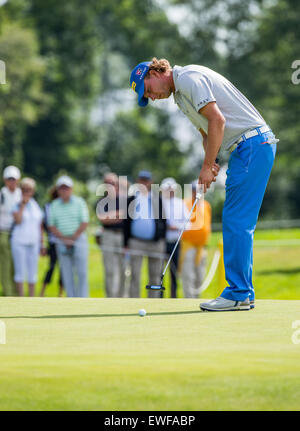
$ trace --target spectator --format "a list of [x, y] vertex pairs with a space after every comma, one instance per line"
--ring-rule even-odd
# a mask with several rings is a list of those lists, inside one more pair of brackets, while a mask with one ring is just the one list
[[[120, 208], [120, 193], [118, 179], [117, 175], [113, 173], [107, 173], [104, 177], [104, 183], [111, 186], [107, 191], [107, 196], [104, 197], [106, 204], [103, 209], [97, 204], [97, 216], [103, 226], [103, 229], [101, 239], [102, 253], [105, 270], [105, 289], [107, 297], [124, 297], [124, 255], [120, 252], [123, 247], [123, 242], [124, 220], [125, 213], [124, 209]], [[102, 199], [101, 198], [99, 202], [100, 204]]]
[[[124, 221], [124, 245], [129, 248], [131, 255], [131, 281], [129, 295], [131, 297], [140, 297], [140, 275], [143, 256], [149, 255], [148, 260], [149, 284], [155, 285], [160, 283], [160, 278], [163, 262], [163, 258], [152, 255], [162, 255], [165, 250], [166, 222], [161, 197], [157, 194], [151, 191], [152, 177], [151, 173], [147, 171], [140, 171], [137, 182], [139, 187], [135, 196], [128, 197], [128, 213], [127, 217]], [[148, 297], [159, 297], [159, 292], [148, 290]]]
[[9, 238], [11, 229], [14, 221], [11, 211], [14, 206], [21, 201], [21, 191], [18, 185], [20, 177], [20, 172], [18, 168], [14, 166], [7, 166], [3, 172], [3, 177], [5, 186], [1, 188], [0, 193], [0, 279], [4, 296], [13, 296], [15, 293], [13, 275], [13, 265], [11, 251], [11, 247]]
[[[58, 198], [58, 194], [56, 186], [53, 186], [50, 190], [50, 201], [44, 205], [44, 214], [43, 227], [47, 233], [48, 239], [48, 245], [47, 254], [49, 257], [49, 268], [46, 273], [44, 279], [42, 287], [40, 296], [43, 297], [47, 286], [51, 281], [54, 270], [58, 260], [57, 254], [56, 250], [55, 237], [49, 230], [48, 224], [49, 222], [49, 212], [50, 206], [52, 201]], [[63, 286], [61, 272], [60, 270], [59, 285], [60, 287], [58, 296], [61, 297], [63, 293]]]
[[19, 296], [24, 296], [24, 284], [27, 272], [27, 278], [29, 290], [29, 296], [34, 296], [35, 284], [37, 280], [38, 259], [40, 252], [44, 254], [45, 250], [43, 246], [42, 217], [43, 218], [42, 212], [38, 204], [33, 197], [35, 191], [36, 185], [35, 181], [30, 178], [24, 178], [21, 182], [22, 199], [20, 203], [16, 204], [12, 211], [14, 219], [14, 223], [11, 235], [11, 243], [14, 265], [14, 278]]
[[[175, 192], [178, 186], [174, 178], [167, 178], [162, 181], [161, 187], [164, 209], [167, 221], [166, 248], [167, 255], [170, 256], [178, 239], [178, 238], [188, 216], [188, 212], [184, 202], [182, 199], [175, 196]], [[180, 243], [177, 247], [170, 262], [171, 284], [171, 297], [176, 299], [177, 293], [177, 274], [180, 249]]]
[[56, 183], [59, 198], [55, 199], [50, 205], [49, 218], [49, 230], [56, 238], [56, 244], [58, 257], [62, 274], [62, 281], [68, 297], [88, 297], [88, 292], [87, 267], [88, 247], [87, 238], [85, 232], [88, 225], [89, 218], [87, 206], [83, 199], [73, 195], [73, 182], [71, 178], [67, 176], [61, 176]]
[[[185, 298], [197, 298], [199, 295], [199, 289], [204, 279], [206, 268], [207, 256], [207, 252], [205, 247], [209, 238], [211, 230], [211, 206], [206, 200], [200, 200], [196, 206], [190, 220], [189, 228], [183, 233], [181, 244], [181, 252], [182, 284]], [[192, 199], [187, 199], [185, 202], [189, 213], [196, 198], [197, 185], [197, 181], [192, 183]]]
[[128, 192], [128, 187], [130, 186], [130, 182], [128, 181], [127, 177], [121, 177], [121, 175], [118, 179], [119, 189], [119, 195], [120, 197], [124, 197], [126, 198], [125, 201], [127, 200]]

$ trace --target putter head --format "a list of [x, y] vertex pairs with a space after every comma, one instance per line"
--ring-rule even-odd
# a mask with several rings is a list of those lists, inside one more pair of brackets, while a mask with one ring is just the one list
[[154, 290], [158, 291], [156, 290], [165, 290], [165, 287], [161, 285], [146, 285], [146, 289]]

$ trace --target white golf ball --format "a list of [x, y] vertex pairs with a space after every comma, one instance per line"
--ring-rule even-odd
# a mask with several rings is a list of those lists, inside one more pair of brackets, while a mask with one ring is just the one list
[[146, 314], [146, 310], [144, 309], [140, 309], [139, 311], [139, 315], [142, 317], [144, 317]]

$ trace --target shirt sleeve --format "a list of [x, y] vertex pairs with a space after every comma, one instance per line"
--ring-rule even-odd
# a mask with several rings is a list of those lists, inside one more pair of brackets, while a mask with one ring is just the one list
[[193, 106], [197, 112], [209, 103], [216, 101], [215, 97], [213, 93], [212, 84], [209, 78], [199, 73], [185, 74], [180, 80], [180, 92], [186, 96], [192, 103]]
[[55, 219], [53, 207], [53, 203], [51, 203], [48, 208], [48, 213], [46, 218], [47, 226], [55, 226]]
[[81, 217], [81, 223], [88, 223], [89, 221], [89, 215], [88, 208], [84, 200], [82, 199], [80, 199], [81, 209], [80, 213]]
[[13, 214], [19, 211], [20, 207], [19, 204], [15, 204], [12, 208], [10, 212], [12, 214]]
[[44, 219], [44, 214], [40, 206], [38, 204], [39, 215], [39, 219], [41, 220], [39, 220], [41, 224], [43, 223]]

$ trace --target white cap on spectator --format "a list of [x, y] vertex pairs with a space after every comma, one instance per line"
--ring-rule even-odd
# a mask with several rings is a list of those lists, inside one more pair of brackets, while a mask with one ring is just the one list
[[63, 185], [67, 186], [68, 187], [73, 187], [73, 182], [71, 178], [68, 176], [64, 175], [60, 177], [59, 177], [56, 183], [57, 188], [58, 188]]
[[3, 172], [3, 178], [6, 179], [12, 178], [18, 180], [19, 180], [21, 176], [20, 171], [18, 168], [12, 165], [10, 165], [5, 168]]
[[170, 177], [168, 177], [163, 180], [161, 184], [161, 189], [164, 190], [170, 189], [175, 190], [177, 189], [177, 184], [174, 178]]

